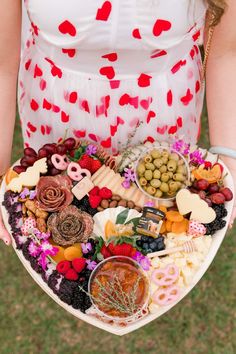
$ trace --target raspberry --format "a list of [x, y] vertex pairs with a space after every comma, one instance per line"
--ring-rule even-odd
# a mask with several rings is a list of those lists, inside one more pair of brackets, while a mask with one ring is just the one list
[[102, 199], [101, 196], [97, 195], [93, 196], [94, 195], [90, 195], [89, 198], [89, 202], [91, 207], [93, 208], [97, 208], [100, 204]]
[[105, 187], [104, 187], [99, 191], [99, 195], [100, 195], [102, 199], [110, 199], [112, 196], [112, 191], [109, 189]]
[[64, 274], [71, 268], [71, 264], [70, 261], [69, 261], [63, 260], [65, 261], [61, 261], [58, 263], [56, 268], [59, 273]]
[[99, 160], [94, 160], [93, 158], [91, 165], [91, 172], [92, 174], [96, 172], [102, 165], [101, 161]]
[[100, 252], [103, 256], [105, 258], [111, 257], [112, 255], [112, 254], [106, 246], [105, 244], [104, 244], [101, 249]]
[[89, 193], [89, 195], [96, 196], [94, 195], [99, 195], [100, 188], [97, 186], [95, 186]]
[[78, 280], [78, 276], [77, 272], [73, 269], [72, 268], [68, 270], [65, 274], [65, 278], [69, 280], [74, 280], [74, 281]]
[[85, 156], [84, 154], [78, 162], [81, 168], [83, 168], [89, 170], [91, 173], [92, 163], [93, 159], [89, 156], [85, 154]]
[[86, 264], [86, 259], [84, 258], [76, 258], [72, 261], [72, 265], [74, 269], [77, 273], [79, 273], [85, 268]]

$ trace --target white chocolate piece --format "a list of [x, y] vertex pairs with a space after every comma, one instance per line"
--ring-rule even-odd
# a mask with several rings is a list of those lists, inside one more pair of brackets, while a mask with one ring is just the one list
[[94, 185], [91, 180], [87, 177], [85, 177], [72, 188], [72, 192], [77, 199], [80, 200], [84, 198], [94, 187]]
[[39, 181], [40, 177], [40, 174], [44, 174], [47, 173], [48, 168], [47, 163], [47, 159], [46, 158], [42, 158], [42, 159], [36, 161], [33, 166], [26, 168], [28, 169], [24, 172], [20, 173], [18, 177], [12, 179], [10, 183], [8, 184], [7, 188], [12, 191], [20, 193], [21, 192], [23, 187], [35, 187]]
[[108, 189], [109, 187], [110, 191], [111, 189], [114, 195], [114, 188], [118, 183], [119, 185], [121, 177], [117, 172], [111, 181], [110, 181], [107, 187]]
[[176, 197], [176, 201], [178, 209], [180, 213], [180, 214], [185, 215], [191, 212], [190, 219], [199, 221], [201, 223], [210, 223], [215, 220], [216, 216], [216, 214], [213, 208], [209, 207], [207, 203], [203, 200], [196, 194], [192, 194], [191, 192], [186, 189], [182, 189], [177, 193]]
[[99, 184], [108, 173], [108, 172], [110, 169], [106, 167], [105, 168], [102, 172], [101, 170], [101, 173], [95, 178], [93, 178], [95, 176], [92, 176], [92, 178], [93, 179], [91, 179], [94, 184], [96, 183], [97, 187]]
[[105, 164], [104, 166], [103, 164], [93, 175], [91, 179], [92, 179], [93, 182], [106, 168]]
[[115, 174], [116, 173], [112, 170], [111, 169], [108, 173], [102, 180], [99, 184], [99, 186], [100, 188], [107, 187], [110, 181], [114, 178]]

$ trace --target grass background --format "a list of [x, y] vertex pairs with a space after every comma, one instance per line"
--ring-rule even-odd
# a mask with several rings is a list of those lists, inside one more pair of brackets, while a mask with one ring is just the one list
[[[196, 288], [178, 305], [162, 317], [132, 334], [122, 337], [117, 337], [95, 328], [78, 320], [66, 312], [50, 299], [37, 285], [22, 266], [12, 248], [0, 244], [0, 354], [89, 354], [127, 354], [131, 353], [166, 354], [236, 354], [236, 332], [234, 327], [236, 320], [235, 304], [236, 300], [236, 262], [236, 228], [227, 233], [228, 234], [210, 268]], [[22, 143], [19, 122], [17, 121], [15, 132], [12, 161], [16, 161], [22, 154]], [[201, 146], [208, 147], [208, 133], [206, 107], [203, 111], [203, 126], [201, 140]]]

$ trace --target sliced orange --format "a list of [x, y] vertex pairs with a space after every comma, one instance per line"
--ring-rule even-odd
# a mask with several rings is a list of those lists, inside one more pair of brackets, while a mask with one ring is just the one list
[[214, 183], [221, 179], [222, 174], [220, 166], [218, 165], [213, 166], [211, 169], [205, 169], [203, 165], [200, 166], [200, 167], [192, 171], [192, 172], [194, 176], [197, 180], [204, 179], [205, 179], [210, 183]]
[[7, 186], [11, 181], [13, 179], [19, 176], [13, 169], [9, 168], [7, 172], [6, 173], [5, 178]]
[[105, 226], [105, 238], [107, 241], [110, 237], [114, 236], [118, 236], [117, 229], [116, 231], [115, 224], [110, 220], [108, 220]]

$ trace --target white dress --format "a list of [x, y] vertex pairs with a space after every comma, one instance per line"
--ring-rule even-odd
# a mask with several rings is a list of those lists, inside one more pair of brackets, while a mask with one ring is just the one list
[[31, 24], [31, 30], [23, 52], [19, 75], [18, 103], [25, 145], [37, 148], [48, 142], [60, 141], [68, 130], [67, 135], [97, 142], [114, 154], [130, 145], [153, 139], [167, 140], [171, 135], [183, 136], [186, 141], [195, 143], [198, 137], [205, 87], [201, 85], [200, 74], [202, 63], [199, 47], [201, 45], [207, 7], [205, 0], [71, 0], [25, 0], [25, 4]]

